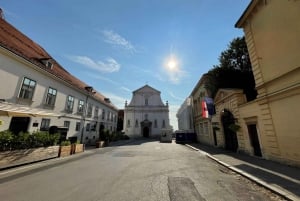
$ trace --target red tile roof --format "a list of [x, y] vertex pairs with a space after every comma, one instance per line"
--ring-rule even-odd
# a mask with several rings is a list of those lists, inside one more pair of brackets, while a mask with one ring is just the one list
[[[0, 45], [8, 50], [30, 62], [34, 64], [40, 68], [60, 78], [73, 86], [74, 86], [86, 93], [85, 87], [88, 85], [71, 74], [66, 70], [53, 58], [39, 45], [33, 41], [14, 27], [10, 24], [0, 17]], [[96, 91], [94, 98], [101, 102], [103, 104], [111, 108], [117, 110], [117, 108], [112, 104], [104, 100], [106, 97], [101, 94], [102, 93]], [[53, 65], [51, 69], [46, 67], [42, 62], [43, 59], [49, 59]]]

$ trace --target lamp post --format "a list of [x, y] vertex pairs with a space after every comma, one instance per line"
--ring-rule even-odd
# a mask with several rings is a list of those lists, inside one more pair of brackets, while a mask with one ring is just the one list
[[95, 94], [93, 93], [97, 93], [93, 90], [93, 87], [91, 86], [86, 86], [85, 89], [87, 91], [85, 104], [84, 106], [84, 110], [82, 116], [82, 123], [83, 121], [81, 133], [80, 143], [83, 144], [83, 137], [85, 126], [85, 122], [87, 113], [88, 105], [88, 100], [89, 96]]

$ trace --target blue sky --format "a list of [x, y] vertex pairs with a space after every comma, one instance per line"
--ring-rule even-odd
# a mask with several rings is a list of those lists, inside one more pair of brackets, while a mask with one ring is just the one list
[[[218, 58], [221, 52], [226, 49], [232, 39], [243, 35], [242, 30], [234, 28], [234, 25], [248, 5], [251, 0], [91, 0], [87, 1], [81, 0], [28, 0], [24, 1], [12, 0], [0, 0], [0, 6], [4, 12], [5, 19], [22, 32], [40, 45], [68, 71], [109, 98], [119, 109], [123, 109], [125, 100], [130, 101], [133, 91], [147, 84], [160, 91], [163, 102], [169, 101], [170, 113], [170, 121], [173, 127], [177, 129], [176, 112], [185, 99], [191, 92], [202, 75], [218, 63]], [[173, 65], [168, 61], [173, 60]]]

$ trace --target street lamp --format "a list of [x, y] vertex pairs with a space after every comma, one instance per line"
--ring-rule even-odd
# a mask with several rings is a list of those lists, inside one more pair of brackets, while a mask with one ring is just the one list
[[88, 106], [88, 100], [89, 96], [95, 94], [96, 92], [94, 91], [92, 86], [86, 86], [85, 89], [87, 93], [86, 94], [86, 98], [84, 110], [82, 114], [82, 123], [83, 121], [81, 133], [80, 143], [84, 144], [83, 143], [83, 136], [85, 127], [85, 123]]

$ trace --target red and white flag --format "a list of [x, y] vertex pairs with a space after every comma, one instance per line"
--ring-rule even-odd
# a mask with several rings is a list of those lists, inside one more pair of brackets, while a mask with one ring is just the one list
[[206, 102], [204, 99], [202, 102], [202, 117], [205, 118], [209, 118], [209, 115]]

